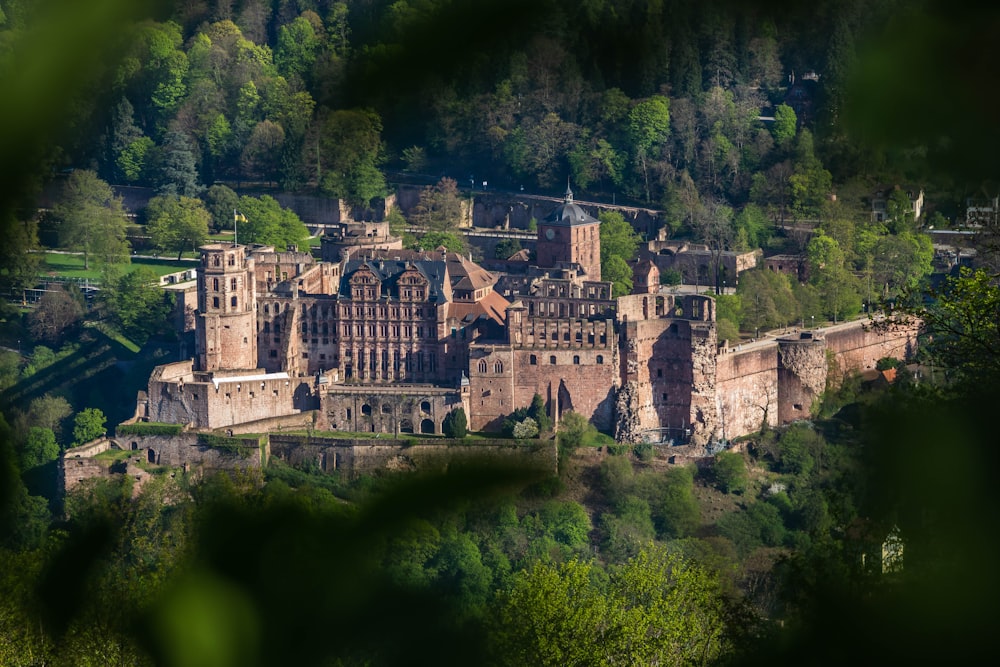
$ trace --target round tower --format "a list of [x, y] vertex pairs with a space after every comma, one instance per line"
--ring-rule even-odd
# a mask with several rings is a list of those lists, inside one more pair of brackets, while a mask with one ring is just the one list
[[196, 318], [196, 370], [213, 371], [223, 369], [254, 369], [258, 367], [256, 325], [256, 296], [253, 259], [248, 257], [246, 247], [234, 244], [212, 244], [201, 247], [201, 264], [198, 276], [198, 310]]

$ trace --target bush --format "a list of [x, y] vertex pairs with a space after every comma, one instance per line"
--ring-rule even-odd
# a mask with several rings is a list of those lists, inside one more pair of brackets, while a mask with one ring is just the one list
[[655, 447], [649, 443], [640, 443], [633, 448], [633, 452], [638, 459], [645, 462], [651, 461], [655, 456]]
[[571, 449], [582, 446], [591, 446], [593, 440], [598, 433], [595, 427], [585, 417], [572, 411], [568, 411], [562, 415], [558, 428], [558, 442], [561, 447]]
[[538, 435], [539, 431], [537, 423], [530, 417], [526, 417], [524, 420], [517, 423], [513, 426], [512, 434], [515, 439], [524, 439], [533, 438]]
[[712, 471], [716, 486], [725, 493], [741, 493], [746, 490], [749, 479], [743, 456], [735, 452], [722, 452], [716, 456]]

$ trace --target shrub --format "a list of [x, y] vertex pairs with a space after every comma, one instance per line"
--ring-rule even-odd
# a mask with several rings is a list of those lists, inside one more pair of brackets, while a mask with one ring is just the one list
[[512, 434], [515, 439], [524, 439], [533, 438], [538, 435], [539, 431], [537, 423], [530, 417], [526, 417], [524, 420], [517, 423], [513, 426]]
[[749, 478], [743, 456], [735, 452], [721, 452], [716, 458], [712, 470], [715, 483], [719, 489], [727, 493], [741, 493], [746, 490]]

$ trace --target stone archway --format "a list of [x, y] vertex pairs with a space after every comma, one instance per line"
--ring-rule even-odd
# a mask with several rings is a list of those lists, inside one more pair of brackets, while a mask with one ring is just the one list
[[402, 419], [399, 423], [399, 431], [402, 433], [414, 433], [414, 427], [412, 421], [408, 419]]
[[435, 434], [435, 427], [434, 422], [430, 419], [425, 419], [421, 421], [420, 428], [422, 434]]
[[147, 462], [156, 464], [156, 451], [151, 448], [147, 450]]

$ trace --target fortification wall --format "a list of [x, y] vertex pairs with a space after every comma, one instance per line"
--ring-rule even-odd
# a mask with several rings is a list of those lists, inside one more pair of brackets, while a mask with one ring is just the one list
[[877, 330], [864, 320], [843, 324], [823, 329], [828, 348], [835, 354], [836, 371], [832, 381], [839, 382], [844, 372], [875, 368], [877, 361], [884, 357], [894, 357], [900, 359], [909, 359], [916, 350], [917, 340], [917, 325], [905, 326], [894, 326], [885, 331]]
[[322, 429], [393, 434], [399, 432], [441, 434], [443, 421], [450, 412], [463, 406], [460, 390], [422, 385], [351, 386], [345, 385], [331, 385], [322, 392], [320, 409], [317, 418], [317, 427]]
[[779, 418], [778, 363], [777, 342], [765, 341], [744, 347], [736, 352], [720, 353], [717, 360], [717, 376], [716, 387], [720, 429], [719, 436], [731, 439], [758, 431], [765, 422], [770, 426], [777, 425]]
[[306, 410], [314, 409], [318, 406], [312, 391], [311, 378], [244, 379], [232, 380], [214, 385], [209, 383], [206, 388], [208, 395], [207, 405], [208, 421], [203, 427], [212, 428], [221, 428], [238, 424], [294, 414]]
[[381, 470], [440, 470], [457, 463], [505, 464], [524, 467], [526, 473], [554, 474], [557, 469], [557, 454], [554, 441], [524, 441], [494, 440], [478, 441], [474, 444], [458, 444], [454, 442], [399, 440], [380, 441], [271, 435], [271, 455], [293, 465], [314, 464], [326, 472], [339, 471], [349, 476]]

